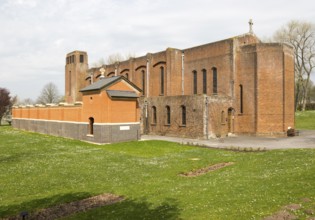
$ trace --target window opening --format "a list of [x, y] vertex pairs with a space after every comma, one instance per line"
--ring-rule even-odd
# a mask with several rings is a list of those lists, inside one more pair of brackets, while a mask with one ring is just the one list
[[186, 107], [185, 106], [181, 106], [182, 114], [182, 125], [186, 125]]
[[154, 105], [152, 108], [152, 123], [155, 124], [157, 123], [157, 115], [156, 108]]
[[89, 119], [89, 134], [92, 135], [94, 134], [94, 119], [95, 118], [91, 117]]
[[171, 121], [171, 117], [170, 106], [166, 106], [166, 116], [167, 116], [166, 120], [167, 118], [166, 123], [168, 125], [170, 125]]
[[197, 71], [193, 71], [193, 94], [197, 94]]
[[163, 95], [164, 95], [164, 67], [161, 67], [160, 70], [160, 94]]
[[207, 94], [207, 71], [204, 69], [202, 70], [203, 74], [203, 94]]

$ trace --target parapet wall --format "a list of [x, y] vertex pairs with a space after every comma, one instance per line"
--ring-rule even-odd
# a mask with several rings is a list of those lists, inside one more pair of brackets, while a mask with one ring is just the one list
[[75, 105], [46, 105], [26, 106], [14, 107], [12, 112], [13, 118], [33, 119], [44, 120], [66, 121], [79, 122], [83, 122], [82, 117], [82, 105], [79, 103]]
[[[110, 143], [137, 140], [140, 138], [140, 122], [114, 123], [93, 123], [92, 125], [88, 122], [82, 120], [82, 105], [78, 105], [66, 106], [32, 106], [14, 107], [12, 111], [13, 116], [12, 125], [14, 128], [51, 135], [98, 143]], [[91, 126], [93, 127], [91, 131]]]

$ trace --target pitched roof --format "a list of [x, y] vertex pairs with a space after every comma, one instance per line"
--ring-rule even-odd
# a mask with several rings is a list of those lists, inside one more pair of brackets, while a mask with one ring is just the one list
[[136, 98], [140, 97], [135, 93], [137, 92], [130, 91], [114, 90], [108, 90], [106, 91], [108, 95], [112, 98]]
[[105, 88], [122, 79], [124, 80], [137, 90], [140, 92], [142, 90], [138, 88], [138, 87], [123, 76], [113, 76], [115, 77], [110, 77], [101, 79], [94, 83], [80, 90], [80, 92], [84, 92], [91, 91], [99, 90]]

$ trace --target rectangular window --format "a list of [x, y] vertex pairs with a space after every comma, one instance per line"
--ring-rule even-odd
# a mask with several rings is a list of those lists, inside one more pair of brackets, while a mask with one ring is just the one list
[[170, 125], [171, 121], [171, 116], [170, 107], [168, 106], [166, 106], [166, 117], [167, 115], [166, 124], [169, 125]]
[[157, 117], [156, 108], [154, 105], [152, 108], [152, 123], [155, 124], [157, 123]]
[[207, 94], [207, 71], [204, 69], [202, 70], [203, 74], [203, 94]]
[[193, 94], [197, 94], [197, 72], [195, 71], [193, 71]]
[[239, 86], [240, 90], [240, 112], [242, 115], [243, 111], [243, 86], [241, 85]]
[[186, 107], [184, 106], [180, 107], [182, 108], [182, 125], [185, 126], [186, 124]]
[[161, 86], [160, 90], [160, 94], [163, 95], [164, 95], [164, 67], [161, 67], [160, 70], [161, 71], [160, 74], [160, 86]]
[[142, 77], [142, 94], [145, 95], [145, 72], [143, 69], [141, 73]]
[[84, 55], [80, 55], [80, 63], [84, 63]]

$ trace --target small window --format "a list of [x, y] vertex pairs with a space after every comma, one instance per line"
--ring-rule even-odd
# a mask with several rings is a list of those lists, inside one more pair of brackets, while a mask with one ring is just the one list
[[170, 106], [166, 106], [166, 124], [169, 125], [171, 124], [171, 115]]
[[217, 68], [213, 67], [215, 68], [212, 68], [213, 74], [213, 94], [217, 94]]
[[161, 67], [160, 70], [160, 95], [164, 95], [164, 67]]
[[182, 105], [181, 107], [182, 119], [182, 125], [185, 126], [186, 124], [186, 107]]
[[145, 71], [143, 70], [141, 71], [142, 79], [142, 94], [145, 95]]
[[80, 63], [84, 63], [84, 55], [80, 55]]
[[204, 68], [202, 71], [203, 75], [203, 94], [207, 94], [207, 72]]
[[75, 63], [75, 55], [73, 55], [71, 56], [72, 60], [72, 63]]
[[157, 115], [156, 108], [154, 105], [152, 108], [152, 124], [156, 124], [157, 122]]
[[95, 118], [91, 117], [89, 119], [89, 134], [92, 135], [94, 134], [94, 119]]
[[240, 91], [239, 95], [240, 94], [239, 100], [240, 104], [239, 102], [240, 108], [240, 113], [243, 113], [243, 86], [241, 83], [239, 86]]
[[197, 94], [197, 71], [194, 70], [193, 73], [193, 94]]

